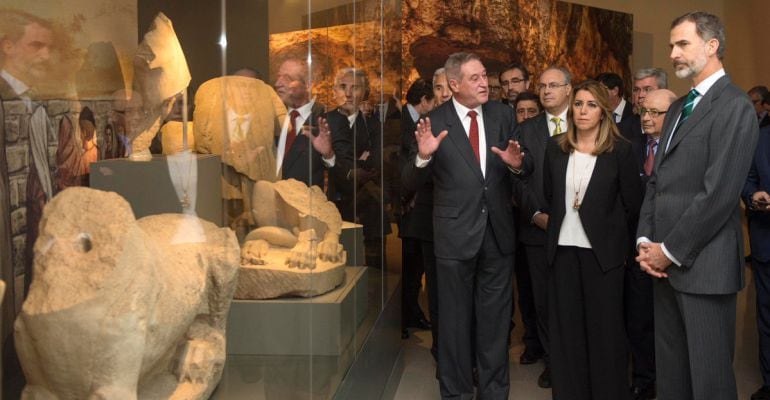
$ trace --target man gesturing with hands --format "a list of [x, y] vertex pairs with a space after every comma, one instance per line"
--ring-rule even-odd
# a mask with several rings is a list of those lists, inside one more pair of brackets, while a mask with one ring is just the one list
[[[488, 102], [486, 70], [476, 54], [454, 53], [447, 59], [445, 66], [448, 82], [453, 98], [432, 111], [427, 119], [419, 121], [416, 132], [417, 152], [403, 170], [403, 183], [407, 190], [417, 187], [429, 176], [433, 178], [434, 192], [433, 225], [438, 287], [439, 309], [448, 310], [439, 320], [438, 372], [441, 396], [445, 399], [469, 399], [474, 397], [472, 370], [475, 363], [478, 371], [478, 397], [485, 399], [507, 399], [509, 390], [508, 351], [507, 346], [508, 324], [500, 322], [510, 320], [512, 301], [512, 272], [515, 235], [511, 198], [512, 179], [531, 170], [531, 163], [518, 143], [511, 138], [517, 123], [511, 108], [496, 102]], [[476, 346], [475, 358], [471, 346], [474, 333]]]

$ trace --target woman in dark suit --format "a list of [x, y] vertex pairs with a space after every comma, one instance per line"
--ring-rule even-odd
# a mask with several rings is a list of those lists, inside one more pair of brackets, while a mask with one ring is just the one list
[[642, 200], [640, 179], [630, 143], [621, 137], [613, 120], [606, 89], [596, 81], [587, 81], [574, 87], [568, 115], [569, 125], [566, 133], [552, 138], [548, 144], [544, 167], [544, 191], [549, 210], [546, 246], [548, 262], [553, 268], [549, 291], [549, 300], [553, 397], [557, 400], [621, 400], [629, 398], [627, 354], [624, 329], [623, 300], [624, 263], [632, 245], [629, 226], [636, 222]]

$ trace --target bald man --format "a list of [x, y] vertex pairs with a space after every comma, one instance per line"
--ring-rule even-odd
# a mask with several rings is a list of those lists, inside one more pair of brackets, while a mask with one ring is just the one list
[[[624, 291], [625, 301], [626, 328], [632, 360], [632, 382], [631, 391], [633, 400], [655, 399], [655, 354], [653, 300], [652, 282], [651, 277], [642, 271], [631, 256], [625, 275], [625, 287]], [[632, 143], [637, 159], [644, 189], [651, 173], [665, 117], [670, 105], [678, 98], [672, 91], [665, 89], [657, 89], [649, 92], [639, 103], [640, 116], [644, 133], [635, 137]]]

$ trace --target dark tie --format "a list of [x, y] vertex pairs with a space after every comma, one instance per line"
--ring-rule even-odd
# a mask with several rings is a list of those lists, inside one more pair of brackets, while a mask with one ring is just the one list
[[678, 123], [675, 129], [674, 128], [674, 133], [679, 129], [684, 122], [688, 119], [692, 112], [694, 107], [695, 100], [699, 94], [696, 89], [692, 89], [688, 94], [687, 98]]
[[648, 140], [648, 150], [647, 157], [644, 164], [644, 169], [646, 176], [650, 176], [652, 172], [654, 163], [655, 155], [655, 151], [658, 145], [657, 141], [653, 138], [651, 136]]
[[467, 113], [471, 120], [469, 132], [469, 140], [474, 152], [475, 156], [480, 165], [479, 140], [479, 130], [478, 123], [476, 117], [478, 112], [472, 110]]
[[296, 138], [296, 118], [301, 114], [296, 110], [292, 110], [290, 113], [290, 124], [288, 128], [287, 133], [284, 154], [284, 158], [290, 150], [293, 143]]

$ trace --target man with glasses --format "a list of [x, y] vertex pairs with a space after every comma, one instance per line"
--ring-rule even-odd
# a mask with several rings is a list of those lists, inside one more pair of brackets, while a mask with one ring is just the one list
[[641, 118], [638, 112], [642, 102], [651, 91], [667, 88], [667, 75], [665, 71], [659, 68], [644, 68], [636, 71], [634, 75], [634, 80], [631, 99], [633, 107], [634, 114], [624, 119], [618, 124], [618, 128], [621, 134], [632, 143], [644, 145], [647, 139], [643, 136]]
[[502, 102], [512, 107], [513, 107], [516, 99], [519, 94], [528, 91], [530, 82], [529, 73], [525, 66], [520, 63], [514, 62], [507, 67], [500, 75], [500, 79], [499, 80], [502, 92], [505, 97]]
[[[534, 172], [516, 188], [516, 200], [519, 205], [520, 239], [524, 245], [531, 278], [539, 340], [542, 345], [545, 368], [538, 380], [538, 386], [545, 388], [550, 388], [550, 370], [548, 320], [548, 286], [549, 268], [546, 261], [545, 246], [546, 237], [545, 233], [549, 216], [543, 212], [545, 205], [545, 198], [543, 190], [543, 167], [546, 147], [549, 137], [566, 132], [567, 125], [567, 117], [571, 88], [571, 74], [565, 68], [554, 66], [548, 68], [541, 74], [537, 86], [541, 102], [545, 112], [523, 122], [518, 131], [521, 144], [528, 149], [534, 163]], [[524, 359], [530, 349], [526, 349], [521, 361], [528, 361]]]
[[663, 89], [667, 88], [667, 74], [663, 69], [657, 68], [643, 68], [636, 71], [634, 75], [634, 81], [632, 89], [632, 95], [631, 99], [634, 111], [634, 112], [638, 114], [638, 109], [648, 93], [654, 90]]
[[755, 86], [747, 92], [753, 103], [757, 116], [759, 123], [760, 128], [770, 125], [770, 116], [763, 106], [763, 100], [770, 92], [766, 86]]
[[502, 93], [502, 89], [500, 81], [500, 74], [497, 72], [489, 72], [488, 75], [488, 80], [489, 100], [501, 101]]
[[[654, 322], [652, 307], [652, 279], [640, 269], [638, 264], [634, 259], [636, 255], [633, 251], [629, 256], [624, 279], [626, 330], [631, 353], [632, 373], [631, 391], [634, 399], [645, 399], [654, 397], [655, 389]], [[636, 113], [624, 119], [618, 125], [620, 133], [631, 142], [637, 156], [639, 170], [644, 187], [650, 175], [645, 172], [645, 161], [651, 169], [656, 147], [651, 158], [648, 157], [649, 138], [654, 138], [657, 142], [665, 113], [660, 112], [668, 108], [660, 108], [661, 104], [649, 105], [644, 106], [650, 94], [667, 87], [667, 73], [659, 68], [643, 68], [635, 72], [632, 93], [632, 101]], [[642, 106], [650, 110], [645, 116], [640, 113]], [[648, 120], [646, 124], [642, 123], [645, 118]], [[646, 132], [652, 128], [655, 132]]]
[[[655, 399], [655, 348], [652, 282], [651, 277], [644, 273], [631, 256], [625, 272], [624, 298], [626, 321], [626, 331], [630, 347], [632, 364], [632, 379], [631, 392], [633, 400]], [[670, 105], [678, 98], [674, 93], [666, 89], [649, 91], [639, 110], [639, 114], [645, 134], [640, 136], [641, 140], [631, 142], [638, 161], [640, 174], [644, 189], [652, 171], [664, 120]]]

